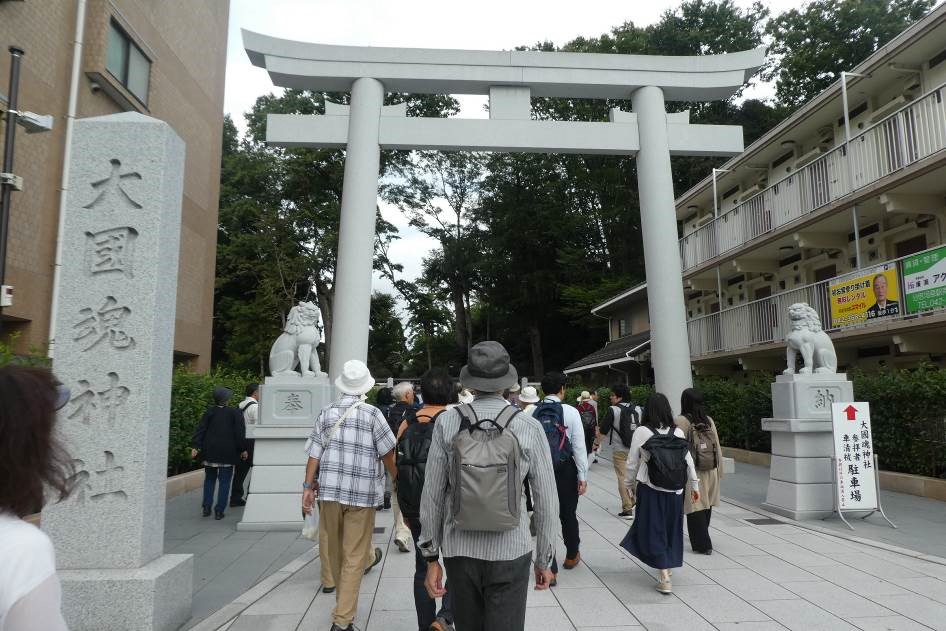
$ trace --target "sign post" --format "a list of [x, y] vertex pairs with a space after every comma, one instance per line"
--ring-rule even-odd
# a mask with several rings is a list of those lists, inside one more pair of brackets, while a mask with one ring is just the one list
[[865, 519], [878, 511], [893, 528], [898, 528], [886, 515], [882, 507], [879, 490], [878, 459], [873, 449], [869, 402], [834, 402], [832, 406], [832, 426], [834, 442], [834, 455], [832, 459], [832, 474], [835, 485], [835, 511], [844, 523], [853, 530], [844, 516], [844, 512], [868, 512], [860, 518]]

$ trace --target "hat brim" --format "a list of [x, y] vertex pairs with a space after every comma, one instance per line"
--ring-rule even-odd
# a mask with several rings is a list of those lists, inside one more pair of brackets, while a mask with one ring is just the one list
[[336, 387], [341, 393], [351, 395], [362, 395], [368, 392], [374, 387], [375, 383], [373, 376], [369, 374], [367, 374], [363, 381], [357, 384], [347, 384], [342, 380], [341, 376], [337, 377], [334, 383]]
[[479, 377], [471, 374], [468, 369], [468, 366], [464, 366], [461, 370], [459, 378], [461, 384], [465, 387], [482, 392], [496, 392], [507, 389], [518, 382], [518, 374], [514, 366], [510, 364], [507, 373], [503, 376], [492, 378]]
[[520, 396], [519, 401], [527, 403], [536, 403], [540, 400], [538, 396], [532, 397], [524, 396]]

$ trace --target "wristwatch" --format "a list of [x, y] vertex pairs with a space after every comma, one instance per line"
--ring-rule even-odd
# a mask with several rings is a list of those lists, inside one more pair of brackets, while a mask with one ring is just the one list
[[306, 482], [303, 482], [302, 485], [304, 490], [310, 490], [314, 489], [314, 484]]

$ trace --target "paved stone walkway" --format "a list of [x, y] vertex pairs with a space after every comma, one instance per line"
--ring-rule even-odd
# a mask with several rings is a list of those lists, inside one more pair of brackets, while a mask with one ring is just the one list
[[[712, 531], [715, 553], [711, 556], [685, 554], [685, 566], [673, 572], [674, 595], [665, 596], [655, 592], [654, 571], [642, 565], [617, 546], [629, 525], [617, 516], [617, 489], [609, 462], [603, 460], [592, 468], [590, 491], [579, 503], [583, 564], [559, 575], [559, 586], [547, 592], [529, 592], [526, 628], [531, 631], [594, 631], [735, 629], [757, 631], [782, 628], [803, 631], [826, 629], [898, 630], [946, 628], [946, 564], [895, 551], [881, 543], [872, 545], [776, 520], [727, 502], [713, 512]], [[196, 631], [328, 631], [335, 597], [318, 591], [319, 562], [316, 550], [311, 550], [196, 627]], [[356, 626], [367, 631], [413, 631], [417, 628], [412, 596], [413, 554], [401, 554], [391, 543], [391, 512], [380, 513], [377, 525], [385, 530], [374, 538], [386, 550], [383, 564], [368, 575], [363, 584]]]

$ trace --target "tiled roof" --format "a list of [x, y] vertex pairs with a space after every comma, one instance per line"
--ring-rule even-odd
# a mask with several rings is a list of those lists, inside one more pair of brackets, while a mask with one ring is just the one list
[[573, 363], [565, 368], [565, 372], [574, 372], [583, 368], [598, 365], [606, 364], [610, 362], [617, 363], [631, 359], [626, 355], [629, 351], [637, 349], [638, 354], [645, 349], [641, 346], [650, 343], [650, 331], [645, 331], [640, 333], [623, 337], [608, 343], [601, 349]]

